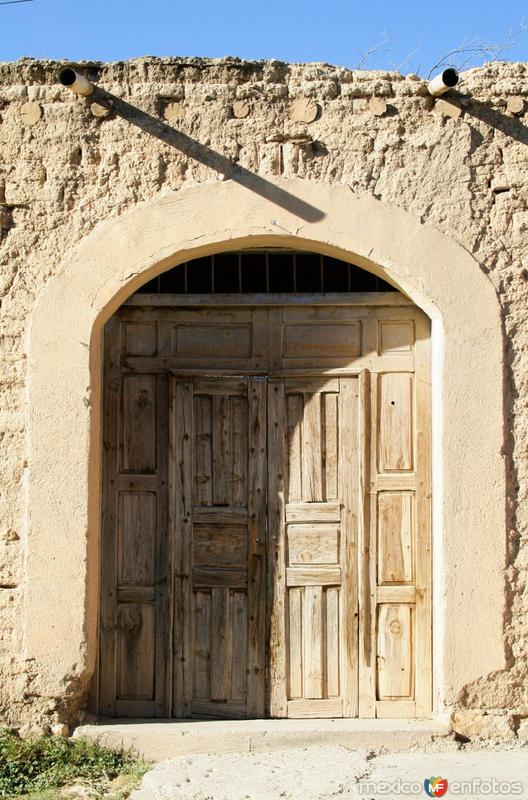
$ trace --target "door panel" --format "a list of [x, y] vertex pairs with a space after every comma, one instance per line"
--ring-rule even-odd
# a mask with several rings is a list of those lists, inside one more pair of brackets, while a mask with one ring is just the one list
[[173, 477], [175, 489], [172, 517], [176, 556], [175, 569], [175, 606], [178, 610], [174, 631], [176, 671], [174, 685], [174, 714], [180, 716], [260, 716], [264, 713], [265, 537], [265, 500], [266, 428], [265, 383], [258, 379], [196, 379], [183, 381], [173, 379], [171, 413], [172, 451], [174, 455]]
[[325, 380], [270, 380], [270, 501], [278, 493], [278, 505], [271, 512], [270, 588], [273, 596], [271, 604], [271, 716], [341, 716], [354, 714], [357, 703], [357, 644], [356, 529], [359, 470], [357, 443], [360, 410], [357, 377]]

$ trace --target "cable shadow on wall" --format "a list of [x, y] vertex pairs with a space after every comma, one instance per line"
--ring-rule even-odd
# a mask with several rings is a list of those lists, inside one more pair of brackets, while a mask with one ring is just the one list
[[212, 169], [229, 179], [240, 184], [278, 206], [308, 222], [316, 222], [322, 220], [325, 215], [322, 211], [242, 166], [234, 164], [228, 158], [149, 114], [104, 90], [97, 89], [97, 99], [106, 100], [114, 113], [154, 137], [207, 167]]

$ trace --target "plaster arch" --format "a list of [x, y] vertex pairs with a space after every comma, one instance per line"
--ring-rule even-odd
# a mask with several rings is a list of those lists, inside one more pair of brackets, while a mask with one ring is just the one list
[[[505, 542], [505, 472], [501, 451], [503, 443], [503, 345], [499, 303], [492, 284], [469, 253], [455, 241], [406, 212], [365, 195], [356, 196], [345, 186], [279, 178], [270, 181], [270, 196], [252, 190], [251, 182], [218, 182], [190, 187], [138, 205], [134, 210], [99, 224], [67, 257], [59, 274], [47, 285], [34, 310], [28, 334], [29, 447], [25, 627], [25, 657], [34, 660], [39, 694], [60, 698], [67, 691], [82, 694], [95, 665], [98, 592], [101, 340], [104, 323], [127, 297], [143, 283], [176, 263], [214, 252], [251, 246], [281, 246], [309, 249], [359, 264], [397, 286], [431, 317], [433, 348], [433, 585], [435, 700], [438, 715], [447, 709], [463, 686], [483, 675], [505, 668], [503, 633]], [[310, 206], [316, 211], [307, 222], [298, 213]], [[293, 202], [276, 204], [277, 191]]]

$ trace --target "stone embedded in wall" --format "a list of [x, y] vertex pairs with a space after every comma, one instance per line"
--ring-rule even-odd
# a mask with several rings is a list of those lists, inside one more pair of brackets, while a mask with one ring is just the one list
[[163, 113], [165, 118], [169, 122], [176, 120], [182, 120], [185, 116], [185, 108], [182, 102], [170, 102], [165, 108]]
[[519, 115], [523, 113], [525, 106], [525, 101], [523, 97], [520, 96], [508, 97], [506, 106], [506, 110], [510, 113], [514, 115]]
[[440, 113], [444, 116], [456, 119], [461, 117], [463, 112], [461, 107], [455, 100], [440, 98], [434, 103], [434, 111]]
[[290, 105], [290, 115], [293, 120], [297, 122], [310, 123], [316, 119], [318, 112], [318, 104], [313, 100], [306, 97], [296, 97]]
[[101, 119], [107, 117], [110, 113], [110, 107], [109, 103], [103, 100], [99, 100], [91, 103], [90, 106], [90, 110], [93, 116]]
[[382, 117], [387, 111], [387, 103], [384, 98], [378, 97], [373, 96], [369, 101], [369, 109], [373, 115]]
[[250, 112], [250, 108], [249, 103], [243, 100], [238, 100], [233, 103], [232, 108], [232, 112], [234, 117], [238, 119], [243, 119], [247, 117]]
[[42, 117], [42, 108], [38, 103], [29, 101], [23, 104], [20, 109], [20, 117], [25, 125], [32, 126], [36, 124]]

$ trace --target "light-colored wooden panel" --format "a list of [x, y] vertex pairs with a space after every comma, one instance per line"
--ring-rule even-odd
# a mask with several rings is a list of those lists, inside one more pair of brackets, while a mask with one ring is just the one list
[[285, 382], [286, 396], [305, 393], [314, 394], [328, 392], [335, 393], [339, 392], [339, 379], [335, 377], [329, 377], [325, 376], [321, 377], [317, 376], [316, 371], [313, 371], [305, 377], [299, 377], [296, 370], [295, 377], [288, 377]]
[[286, 523], [304, 522], [308, 523], [313, 522], [340, 522], [341, 518], [341, 507], [339, 502], [330, 501], [332, 502], [319, 502], [307, 503], [303, 502], [297, 503], [288, 503], [286, 506]]
[[122, 393], [123, 398], [122, 441], [121, 445], [122, 455], [122, 472], [151, 473], [156, 471], [156, 377], [152, 375], [124, 375]]
[[413, 505], [414, 499], [412, 493], [381, 492], [378, 496], [378, 584], [397, 583], [409, 583], [413, 581], [413, 546], [414, 534]]
[[293, 394], [287, 396], [286, 400], [287, 408], [287, 425], [288, 463], [287, 467], [288, 481], [288, 498], [290, 501], [300, 501], [302, 498], [302, 446], [301, 439], [303, 408], [303, 399], [301, 394]]
[[[414, 472], [404, 473], [392, 473], [388, 473], [374, 474], [372, 480], [372, 488], [378, 491], [414, 491], [416, 483], [416, 476]], [[374, 472], [376, 472], [375, 465], [374, 463]]]
[[382, 719], [399, 719], [414, 718], [418, 716], [417, 711], [417, 705], [414, 701], [408, 700], [388, 700], [386, 701], [377, 701], [375, 705], [376, 709], [376, 717]]
[[266, 522], [267, 424], [266, 406], [267, 402], [267, 384], [265, 380], [251, 378], [249, 386], [249, 425], [250, 433], [248, 486], [248, 559], [247, 563], [248, 579], [248, 628], [247, 711], [248, 717], [263, 717], [265, 710], [266, 636], [266, 557], [267, 539]]
[[211, 699], [217, 701], [229, 700], [231, 688], [231, 669], [232, 665], [230, 627], [230, 592], [228, 588], [213, 588], [211, 594]]
[[230, 720], [237, 719], [245, 719], [247, 716], [247, 708], [245, 703], [242, 705], [236, 702], [217, 702], [198, 699], [192, 702], [192, 714], [193, 718], [215, 719], [226, 719]]
[[378, 699], [382, 700], [406, 698], [413, 699], [413, 647], [412, 610], [409, 605], [380, 605], [378, 612], [378, 638], [377, 671]]
[[302, 500], [310, 502], [319, 502], [323, 500], [322, 449], [321, 406], [321, 394], [304, 394], [304, 407], [302, 425]]
[[155, 474], [145, 475], [141, 475], [126, 473], [122, 473], [118, 475], [117, 482], [117, 487], [119, 492], [144, 492], [142, 493], [156, 492], [159, 484], [158, 476]]
[[230, 421], [229, 406], [229, 398], [225, 396], [212, 396], [212, 430], [213, 452], [213, 505], [227, 506], [229, 502], [230, 488], [230, 477], [229, 473], [230, 457], [230, 436], [229, 425]]
[[297, 586], [310, 586], [341, 585], [341, 567], [337, 566], [314, 566], [312, 567], [288, 567], [286, 570], [286, 583], [288, 587]]
[[314, 322], [303, 324], [285, 324], [283, 331], [283, 356], [287, 358], [302, 358], [316, 356], [321, 358], [330, 357], [349, 357], [361, 355], [361, 322], [347, 322], [339, 323], [326, 321], [318, 324]]
[[327, 502], [338, 498], [338, 395], [333, 393], [327, 393], [323, 394], [324, 414], [323, 462], [324, 484], [324, 498]]
[[118, 545], [118, 584], [147, 585], [155, 583], [156, 525], [156, 495], [152, 493], [124, 493], [119, 496]]
[[302, 588], [293, 588], [288, 590], [289, 612], [288, 624], [289, 656], [288, 660], [289, 666], [289, 687], [288, 698], [301, 698], [303, 695], [303, 682], [302, 678], [303, 670], [303, 655], [302, 651], [303, 635], [302, 615], [303, 597], [303, 592]]
[[378, 586], [376, 590], [376, 599], [378, 603], [414, 604], [416, 602], [417, 596], [415, 585], [390, 585]]
[[245, 591], [232, 591], [230, 598], [230, 616], [232, 665], [231, 670], [231, 687], [230, 700], [245, 703], [247, 692], [247, 668], [248, 634], [247, 603], [247, 596]]
[[288, 545], [289, 566], [309, 564], [339, 564], [339, 532], [337, 528], [323, 525], [288, 525], [287, 529]]
[[415, 561], [417, 594], [415, 632], [416, 673], [415, 684], [416, 710], [418, 716], [427, 716], [432, 711], [432, 578], [431, 521], [431, 378], [430, 355], [430, 320], [420, 313], [416, 319], [417, 339], [415, 348], [416, 354], [416, 394], [415, 399], [417, 480], [416, 485], [416, 557]]
[[173, 338], [175, 350], [174, 355], [196, 359], [211, 359], [217, 357], [224, 359], [251, 358], [252, 348], [252, 329], [250, 324], [207, 324], [176, 324]]
[[230, 434], [231, 438], [230, 449], [230, 463], [229, 472], [230, 494], [229, 503], [231, 507], [247, 506], [248, 478], [248, 411], [246, 398], [231, 397], [230, 402]]
[[194, 507], [193, 512], [193, 520], [196, 525], [200, 524], [208, 526], [219, 525], [225, 525], [242, 526], [247, 525], [248, 519], [248, 513], [247, 508], [200, 507]]
[[358, 565], [358, 518], [360, 510], [359, 490], [360, 452], [358, 429], [360, 417], [359, 388], [358, 378], [347, 379], [343, 377], [340, 381], [339, 406], [339, 471], [338, 478], [341, 506], [341, 549], [342, 587], [340, 591], [340, 619], [348, 623], [340, 627], [342, 638], [340, 649], [340, 687], [343, 704], [343, 715], [347, 717], [357, 716], [358, 710], [358, 583], [357, 577]]
[[169, 484], [169, 526], [173, 556], [174, 584], [173, 667], [173, 713], [175, 717], [190, 717], [193, 691], [193, 623], [194, 605], [192, 594], [192, 504], [193, 480], [192, 464], [193, 460], [193, 405], [192, 382], [172, 379], [170, 386]]
[[325, 694], [329, 698], [340, 696], [339, 668], [340, 656], [340, 636], [339, 613], [339, 589], [334, 587], [330, 587], [325, 590], [325, 602], [326, 620], [325, 643], [326, 647], [325, 662], [326, 690]]
[[203, 589], [215, 587], [238, 588], [246, 588], [248, 583], [247, 574], [247, 569], [222, 567], [217, 566], [213, 567], [194, 567], [193, 572], [193, 584], [196, 589]]
[[245, 527], [226, 525], [217, 525], [208, 527], [195, 524], [193, 531], [193, 555], [195, 568], [206, 566], [215, 567], [236, 566], [246, 570], [247, 554], [247, 531]]
[[155, 608], [153, 604], [124, 604], [119, 607], [117, 616], [118, 626], [118, 669], [117, 682], [118, 690], [117, 699], [154, 700], [155, 648]]
[[379, 417], [379, 470], [413, 470], [413, 438], [412, 427], [413, 423], [412, 404], [412, 375], [403, 374], [384, 374], [380, 376]]
[[343, 702], [341, 698], [331, 698], [329, 699], [310, 699], [290, 700], [287, 704], [287, 714], [288, 718], [305, 718], [309, 719], [326, 718], [339, 718], [343, 716]]
[[306, 699], [323, 698], [323, 639], [324, 635], [323, 620], [323, 596], [321, 586], [309, 585], [304, 588], [303, 633], [303, 694]]
[[211, 593], [196, 591], [195, 596], [195, 610], [194, 615], [195, 625], [194, 648], [194, 682], [193, 703], [195, 698], [206, 699], [210, 697], [210, 670], [211, 648]]
[[269, 669], [270, 717], [286, 717], [288, 713], [287, 702], [287, 645], [286, 622], [286, 584], [285, 575], [286, 553], [284, 510], [285, 481], [284, 476], [284, 460], [286, 455], [285, 406], [284, 382], [280, 381], [270, 381], [268, 397], [268, 481], [269, 488], [268, 513], [269, 536], [268, 541], [268, 595], [270, 628], [269, 639], [270, 664]]
[[412, 320], [404, 320], [398, 321], [382, 320], [378, 322], [378, 351], [380, 354], [395, 353], [403, 353], [411, 351], [414, 343], [414, 325]]
[[197, 396], [194, 400], [194, 499], [195, 505], [202, 506], [212, 506], [213, 492], [212, 477], [213, 473], [212, 456], [212, 402], [210, 397]]
[[116, 710], [116, 663], [117, 659], [116, 606], [117, 561], [116, 557], [118, 508], [117, 487], [117, 477], [119, 470], [119, 450], [118, 433], [120, 421], [120, 364], [122, 344], [122, 326], [118, 317], [114, 315], [106, 324], [104, 332], [104, 382], [102, 431], [104, 446], [103, 451], [101, 545], [101, 566], [98, 667], [97, 681], [93, 684], [94, 702], [93, 707], [100, 715], [113, 715]]
[[151, 323], [127, 323], [124, 325], [125, 331], [125, 336], [124, 351], [126, 355], [139, 356], [154, 356], [157, 351], [157, 327], [155, 322]]
[[239, 377], [235, 378], [224, 377], [220, 379], [218, 378], [196, 377], [194, 381], [194, 391], [195, 395], [215, 396], [215, 395], [235, 397], [243, 397], [247, 396], [247, 380]]

